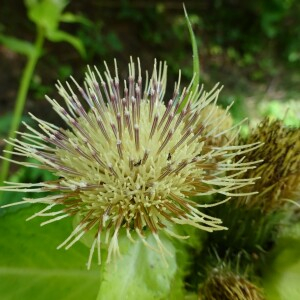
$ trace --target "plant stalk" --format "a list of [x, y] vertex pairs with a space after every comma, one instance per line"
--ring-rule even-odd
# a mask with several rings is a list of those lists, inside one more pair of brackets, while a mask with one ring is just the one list
[[[12, 139], [16, 137], [16, 132], [19, 127], [25, 104], [26, 99], [28, 94], [29, 86], [33, 76], [36, 65], [41, 54], [45, 36], [44, 35], [44, 31], [41, 27], [37, 27], [37, 33], [36, 40], [34, 46], [34, 51], [28, 58], [27, 63], [24, 69], [21, 79], [17, 95], [16, 103], [14, 109], [11, 126], [9, 132], [8, 139]], [[0, 184], [3, 184], [6, 180], [8, 176], [10, 164], [10, 160], [13, 155], [9, 152], [13, 150], [13, 145], [6, 143], [3, 155], [4, 159], [2, 162], [0, 176]], [[1, 192], [0, 194], [0, 200], [1, 198]]]

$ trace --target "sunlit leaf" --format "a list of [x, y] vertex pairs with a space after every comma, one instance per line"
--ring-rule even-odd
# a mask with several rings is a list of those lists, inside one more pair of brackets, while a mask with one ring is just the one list
[[92, 270], [87, 271], [86, 264], [88, 253], [88, 248], [79, 243], [66, 251], [60, 250], [56, 250], [57, 245], [61, 243], [72, 229], [71, 220], [67, 219], [44, 227], [39, 226], [40, 220], [33, 220], [26, 222], [25, 219], [32, 215], [39, 208], [35, 206], [31, 206], [21, 210], [8, 213], [0, 217], [0, 298], [8, 300], [49, 300], [57, 299], [72, 300], [81, 300], [79, 299], [91, 300], [95, 300], [99, 287], [100, 270], [98, 266], [92, 266]]
[[28, 9], [28, 15], [29, 19], [45, 30], [46, 32], [55, 30], [58, 26], [60, 19], [61, 14], [63, 10], [67, 5], [67, 1], [63, 0], [26, 0], [25, 3]]
[[279, 240], [266, 266], [263, 282], [266, 295], [268, 300], [285, 300], [300, 299], [300, 258], [299, 254], [300, 248], [300, 223], [288, 228], [288, 231]]
[[46, 37], [51, 41], [56, 42], [60, 42], [62, 41], [67, 42], [73, 46], [81, 55], [82, 57], [86, 56], [85, 50], [81, 40], [72, 35], [65, 32], [59, 29], [59, 25], [60, 21], [71, 22], [79, 22], [87, 24], [90, 22], [83, 17], [75, 15], [71, 13], [62, 13], [68, 2], [65, 0], [26, 0], [25, 2], [27, 6], [29, 19], [36, 23], [38, 27], [42, 29]]
[[[115, 300], [116, 299], [144, 299], [142, 300], [170, 299], [169, 296], [173, 279], [177, 270], [176, 257], [176, 250], [172, 243], [167, 238], [161, 238], [164, 245], [172, 256], [166, 256], [164, 261], [160, 254], [147, 247], [138, 239], [133, 244], [126, 236], [120, 237], [120, 248], [121, 253], [125, 253], [117, 260], [105, 267], [99, 294], [97, 299]], [[153, 237], [149, 236], [146, 241], [154, 247], [158, 247]]]

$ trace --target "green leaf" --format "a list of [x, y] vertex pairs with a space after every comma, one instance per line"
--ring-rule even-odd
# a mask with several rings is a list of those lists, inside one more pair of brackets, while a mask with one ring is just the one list
[[63, 31], [57, 30], [53, 30], [55, 31], [50, 31], [46, 33], [47, 38], [51, 41], [55, 42], [59, 42], [62, 41], [67, 42], [73, 46], [80, 54], [81, 56], [85, 58], [86, 56], [86, 54], [85, 49], [80, 39], [67, 33]]
[[266, 266], [263, 278], [263, 286], [268, 300], [283, 300], [300, 299], [300, 258], [299, 254], [300, 244], [300, 223], [288, 228], [285, 234], [281, 236]]
[[[172, 256], [165, 256], [167, 263], [164, 261], [160, 254], [144, 245], [142, 241], [137, 238], [135, 243], [130, 242], [125, 234], [119, 237], [120, 251], [123, 255], [113, 262], [105, 267], [97, 300], [104, 299], [108, 300], [123, 299], [140, 299], [147, 300], [170, 299], [169, 296], [172, 282], [177, 271], [176, 256], [176, 250], [172, 243], [166, 238], [160, 238], [165, 248], [170, 252]], [[152, 247], [158, 248], [152, 235], [147, 237], [147, 241]]]
[[36, 206], [31, 206], [16, 212], [7, 213], [0, 217], [0, 299], [11, 300], [32, 300], [51, 300], [55, 299], [74, 300], [95, 300], [99, 288], [100, 268], [95, 266], [89, 271], [86, 270], [86, 263], [89, 251], [86, 247], [79, 243], [75, 245], [70, 249], [66, 251], [62, 250], [56, 250], [56, 248], [68, 235], [72, 230], [71, 219], [66, 219], [41, 227], [39, 226], [40, 220], [36, 219], [26, 222], [25, 219], [32, 215], [40, 207]]
[[76, 15], [68, 12], [66, 13], [65, 13], [60, 16], [60, 20], [61, 22], [72, 23], [80, 23], [87, 26], [92, 26], [93, 23], [88, 19], [83, 16], [79, 15]]
[[42, 28], [45, 35], [50, 41], [57, 42], [64, 41], [70, 44], [79, 52], [82, 57], [86, 57], [85, 49], [80, 39], [65, 32], [58, 29], [60, 21], [88, 23], [88, 20], [83, 17], [78, 16], [68, 13], [62, 14], [63, 11], [67, 4], [67, 0], [25, 0], [28, 10], [28, 15], [31, 20], [40, 28]]
[[43, 28], [46, 32], [55, 30], [59, 24], [61, 14], [63, 10], [67, 4], [67, 0], [26, 0], [25, 3], [28, 9], [28, 15], [29, 19], [39, 26]]
[[33, 55], [35, 51], [34, 45], [29, 42], [18, 39], [13, 37], [7, 36], [0, 34], [0, 43], [11, 50], [18, 53], [29, 56]]

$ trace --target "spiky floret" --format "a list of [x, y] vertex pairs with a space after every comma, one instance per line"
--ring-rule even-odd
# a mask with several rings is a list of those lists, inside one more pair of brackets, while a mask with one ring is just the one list
[[[207, 141], [227, 134], [232, 128], [222, 130], [222, 121], [228, 117], [226, 110], [222, 116], [214, 117], [215, 106], [220, 89], [216, 86], [208, 93], [198, 88], [194, 91], [189, 87], [179, 91], [180, 77], [174, 88], [172, 98], [165, 105], [163, 101], [166, 84], [167, 65], [155, 62], [151, 79], [146, 72], [146, 79], [143, 85], [139, 60], [137, 75], [132, 59], [129, 65], [129, 79], [124, 81], [123, 94], [120, 86], [116, 62], [114, 79], [107, 66], [103, 77], [97, 69], [88, 69], [83, 89], [72, 77], [74, 88], [68, 82], [65, 87], [59, 82], [57, 86], [59, 93], [65, 101], [66, 108], [54, 99], [47, 98], [53, 108], [67, 125], [69, 129], [63, 129], [30, 115], [39, 124], [39, 131], [25, 124], [29, 132], [19, 134], [24, 138], [7, 141], [15, 146], [13, 154], [33, 158], [39, 161], [39, 165], [22, 161], [22, 165], [50, 170], [59, 177], [56, 181], [33, 184], [10, 184], [0, 190], [11, 191], [53, 192], [55, 194], [36, 199], [23, 199], [27, 202], [48, 204], [45, 208], [34, 215], [52, 217], [41, 224], [44, 225], [74, 215], [79, 216], [81, 220], [69, 237], [59, 246], [69, 248], [87, 232], [96, 228], [96, 234], [93, 241], [88, 262], [89, 268], [94, 250], [98, 248], [98, 256], [100, 264], [100, 248], [103, 240], [101, 236], [105, 233], [108, 244], [108, 262], [113, 254], [118, 253], [118, 236], [121, 229], [126, 231], [129, 239], [134, 230], [144, 242], [144, 232], [147, 228], [157, 240], [159, 252], [165, 250], [159, 239], [159, 232], [163, 231], [171, 235], [178, 237], [172, 228], [174, 224], [188, 224], [207, 231], [222, 230], [221, 220], [204, 214], [199, 208], [210, 206], [189, 200], [189, 196], [219, 193], [231, 197], [233, 191], [254, 182], [254, 178], [238, 179], [239, 175], [254, 166], [253, 162], [244, 163], [243, 158], [235, 162], [233, 158], [255, 148], [258, 144], [237, 146], [231, 144], [238, 131], [220, 147], [210, 145]], [[212, 110], [203, 109], [211, 103]], [[230, 175], [226, 176], [226, 171], [231, 171]], [[82, 98], [86, 104], [81, 103]]]

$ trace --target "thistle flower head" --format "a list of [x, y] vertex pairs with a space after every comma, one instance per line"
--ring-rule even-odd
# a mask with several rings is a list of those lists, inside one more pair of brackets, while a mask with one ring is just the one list
[[[58, 92], [65, 101], [65, 105], [53, 99], [47, 98], [55, 111], [66, 122], [67, 128], [63, 129], [31, 115], [38, 124], [39, 130], [25, 124], [29, 132], [21, 133], [22, 139], [14, 139], [7, 142], [14, 144], [14, 154], [36, 159], [40, 164], [20, 163], [27, 166], [46, 169], [57, 174], [58, 180], [33, 184], [11, 184], [0, 189], [10, 191], [55, 192], [39, 199], [23, 199], [27, 202], [48, 204], [45, 208], [33, 216], [47, 216], [51, 218], [41, 224], [45, 224], [75, 215], [79, 216], [80, 221], [68, 238], [59, 246], [69, 248], [87, 232], [94, 229], [95, 235], [91, 247], [88, 265], [89, 267], [94, 250], [98, 248], [98, 257], [100, 262], [100, 248], [105, 234], [108, 245], [108, 262], [113, 254], [118, 253], [118, 236], [123, 230], [130, 240], [133, 232], [145, 242], [144, 233], [147, 229], [157, 240], [158, 250], [163, 252], [164, 248], [159, 239], [159, 233], [164, 232], [177, 237], [173, 224], [188, 224], [207, 231], [211, 231], [224, 229], [220, 220], [205, 214], [199, 209], [210, 205], [189, 200], [190, 196], [219, 193], [228, 196], [232, 195], [231, 191], [252, 183], [254, 179], [238, 179], [239, 174], [253, 167], [253, 163], [234, 162], [234, 157], [250, 150], [254, 145], [231, 146], [234, 136], [221, 146], [212, 146], [208, 141], [216, 137], [221, 137], [229, 132], [230, 128], [222, 129], [223, 121], [227, 116], [227, 110], [222, 116], [214, 117], [214, 109], [204, 109], [210, 104], [214, 107], [220, 90], [216, 85], [211, 92], [205, 92], [198, 88], [192, 91], [190, 86], [180, 91], [180, 77], [174, 88], [172, 98], [164, 102], [167, 66], [163, 63], [154, 64], [153, 74], [143, 82], [139, 60], [137, 69], [132, 60], [129, 64], [129, 78], [120, 84], [116, 63], [113, 77], [105, 63], [106, 71], [101, 75], [97, 68], [88, 70], [83, 87], [72, 78], [72, 84], [57, 84]], [[235, 172], [227, 176], [226, 171]]]
[[237, 200], [239, 205], [245, 205], [249, 208], [258, 208], [266, 212], [271, 212], [282, 207], [289, 201], [298, 201], [300, 193], [300, 128], [286, 127], [283, 122], [279, 120], [271, 120], [266, 118], [248, 137], [243, 143], [247, 143], [262, 142], [264, 145], [247, 153], [245, 161], [261, 160], [256, 169], [249, 170], [242, 176], [251, 177], [262, 177], [251, 187], [242, 187], [243, 192], [254, 190], [258, 191], [259, 193], [250, 197], [241, 197]]

